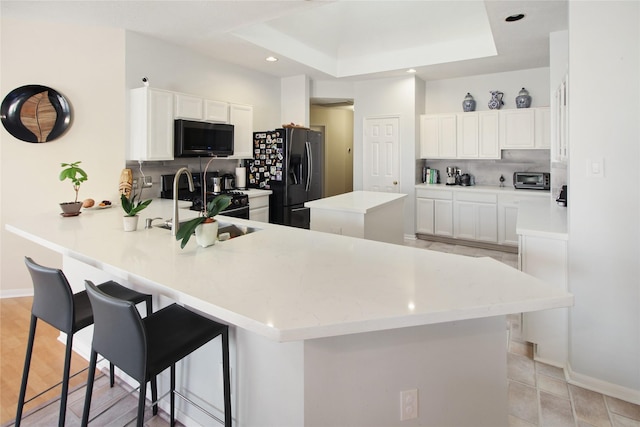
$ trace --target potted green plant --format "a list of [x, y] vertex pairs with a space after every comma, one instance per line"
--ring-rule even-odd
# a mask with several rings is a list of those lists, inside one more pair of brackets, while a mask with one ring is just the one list
[[206, 209], [201, 214], [201, 216], [185, 222], [181, 224], [176, 235], [176, 240], [181, 240], [181, 248], [184, 248], [193, 234], [195, 233], [197, 242], [200, 246], [205, 247], [213, 245], [217, 239], [218, 228], [218, 224], [214, 217], [227, 207], [228, 207], [231, 201], [231, 197], [223, 194], [217, 196], [206, 205]]
[[63, 181], [67, 179], [72, 182], [75, 193], [75, 200], [72, 202], [64, 202], [59, 204], [63, 212], [62, 216], [75, 216], [79, 214], [82, 206], [82, 202], [78, 200], [78, 195], [81, 184], [86, 181], [88, 177], [85, 171], [78, 166], [82, 161], [77, 161], [72, 163], [61, 163], [62, 170], [59, 175], [59, 180]]
[[123, 223], [124, 231], [134, 231], [137, 229], [138, 217], [139, 219], [138, 213], [147, 207], [152, 201], [151, 199], [143, 201], [139, 200], [136, 204], [136, 194], [132, 193], [129, 199], [125, 194], [121, 194], [121, 204], [122, 208], [125, 213], [123, 219]]

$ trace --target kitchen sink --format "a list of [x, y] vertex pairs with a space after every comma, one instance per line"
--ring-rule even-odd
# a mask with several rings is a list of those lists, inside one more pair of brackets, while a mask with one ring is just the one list
[[[218, 221], [218, 236], [225, 233], [229, 233], [229, 239], [235, 238], [237, 237], [247, 235], [262, 229], [258, 228], [252, 227]], [[159, 224], [154, 225], [154, 227], [171, 230], [171, 221], [166, 221], [166, 222]], [[183, 224], [188, 221], [181, 221], [179, 225]]]

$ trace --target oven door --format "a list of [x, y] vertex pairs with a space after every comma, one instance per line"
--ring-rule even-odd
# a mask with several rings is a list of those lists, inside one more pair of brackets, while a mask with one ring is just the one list
[[245, 206], [237, 207], [230, 207], [219, 213], [221, 215], [249, 220], [249, 207], [250, 206], [246, 205]]

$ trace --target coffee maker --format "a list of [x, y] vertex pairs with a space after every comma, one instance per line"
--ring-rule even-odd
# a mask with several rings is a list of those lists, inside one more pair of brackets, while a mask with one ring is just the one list
[[446, 181], [446, 185], [456, 185], [457, 183], [457, 179], [459, 171], [456, 167], [447, 167], [446, 170], [447, 176]]

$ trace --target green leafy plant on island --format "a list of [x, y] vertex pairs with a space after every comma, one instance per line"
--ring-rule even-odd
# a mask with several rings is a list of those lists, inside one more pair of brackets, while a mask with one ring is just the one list
[[121, 206], [125, 213], [125, 216], [129, 216], [132, 217], [137, 215], [141, 211], [147, 207], [152, 201], [151, 199], [143, 201], [138, 200], [137, 205], [135, 200], [136, 196], [133, 192], [131, 198], [128, 198], [125, 194], [121, 194]]
[[74, 192], [75, 190], [75, 198], [74, 202], [68, 202], [71, 203], [78, 203], [78, 195], [81, 184], [88, 179], [87, 173], [83, 169], [78, 166], [82, 161], [77, 161], [72, 163], [61, 163], [61, 165], [64, 169], [60, 172], [59, 176], [59, 180], [62, 181], [68, 179], [72, 181]]
[[214, 199], [207, 203], [206, 208], [199, 217], [192, 219], [181, 224], [176, 235], [176, 240], [181, 240], [181, 248], [185, 247], [191, 237], [195, 232], [196, 228], [201, 224], [215, 222], [214, 216], [218, 215], [218, 214], [229, 206], [231, 202], [231, 196], [222, 194], [215, 197]]

